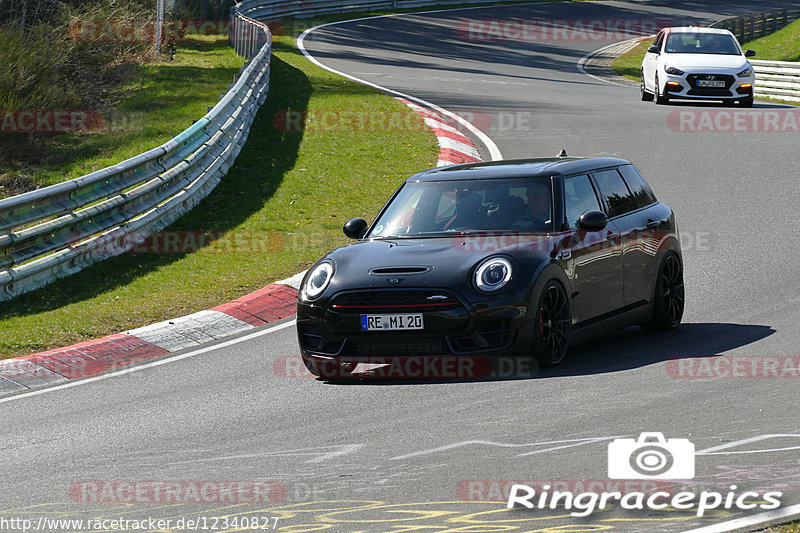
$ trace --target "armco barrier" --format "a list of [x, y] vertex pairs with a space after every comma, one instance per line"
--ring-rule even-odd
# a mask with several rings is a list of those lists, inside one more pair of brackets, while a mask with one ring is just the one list
[[762, 12], [740, 16], [727, 18], [714, 23], [710, 27], [726, 29], [732, 32], [742, 44], [775, 32], [784, 27], [796, 19], [800, 18], [800, 8], [792, 8]]
[[244, 56], [250, 59], [231, 88], [204, 117], [165, 144], [118, 164], [75, 179], [9, 198], [0, 200], [0, 302], [76, 272], [95, 262], [128, 251], [149, 232], [164, 228], [193, 207], [212, 190], [232, 165], [247, 137], [253, 118], [268, 93], [271, 51], [271, 37], [265, 24], [237, 15], [237, 26]]
[[[754, 95], [776, 98], [791, 101], [800, 101], [800, 63], [755, 60], [751, 60], [756, 76]], [[779, 30], [795, 20], [800, 19], [800, 8], [793, 8], [762, 12], [723, 19], [711, 25], [711, 27], [727, 29], [733, 33], [741, 44], [766, 36]]]
[[758, 60], [750, 60], [756, 74], [755, 95], [776, 98], [791, 101], [800, 101], [800, 63], [796, 62], [764, 61]]

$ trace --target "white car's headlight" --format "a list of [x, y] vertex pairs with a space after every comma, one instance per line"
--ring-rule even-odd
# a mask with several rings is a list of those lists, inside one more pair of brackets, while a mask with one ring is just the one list
[[665, 72], [669, 74], [674, 75], [680, 76], [684, 74], [685, 72], [672, 66], [666, 65], [665, 66]]
[[483, 262], [475, 271], [474, 280], [476, 287], [482, 291], [491, 292], [499, 290], [509, 282], [512, 276], [512, 266], [509, 260], [502, 257], [494, 257]]
[[737, 73], [738, 78], [739, 77], [748, 77], [752, 75], [754, 70], [750, 67], [747, 68]]
[[316, 266], [310, 273], [303, 287], [303, 294], [306, 300], [313, 300], [317, 298], [322, 294], [329, 284], [334, 274], [334, 266], [332, 262], [325, 261]]

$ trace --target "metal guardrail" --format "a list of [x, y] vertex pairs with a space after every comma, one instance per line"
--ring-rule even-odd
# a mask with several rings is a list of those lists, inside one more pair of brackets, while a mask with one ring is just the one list
[[237, 31], [250, 38], [240, 40], [249, 62], [240, 72], [238, 79], [217, 104], [202, 118], [165, 144], [115, 165], [72, 180], [0, 200], [0, 302], [77, 272], [97, 261], [127, 252], [153, 232], [165, 227], [192, 208], [212, 190], [232, 165], [247, 137], [256, 112], [268, 93], [271, 51], [271, 37], [265, 24], [237, 15]]
[[769, 11], [728, 18], [716, 22], [710, 27], [725, 29], [731, 31], [741, 43], [747, 42], [775, 32], [784, 27], [796, 19], [800, 18], [800, 8], [786, 9]]
[[[800, 101], [800, 63], [755, 60], [751, 60], [756, 76], [754, 95], [778, 98], [790, 101]], [[730, 30], [736, 37], [742, 43], [763, 37], [779, 30], [795, 20], [800, 19], [800, 8], [776, 10], [728, 18], [714, 23], [710, 26]]]
[[756, 75], [756, 81], [753, 93], [757, 96], [763, 96], [781, 99], [789, 101], [800, 101], [800, 62], [789, 62], [754, 60], [750, 60]]
[[[800, 63], [755, 60], [751, 60], [756, 76], [756, 81], [754, 91], [755, 96], [762, 96], [782, 99], [789, 101], [800, 101]], [[730, 31], [743, 43], [766, 36], [779, 30], [795, 20], [800, 19], [800, 8], [776, 10], [729, 18], [713, 23], [711, 27], [726, 29]]]

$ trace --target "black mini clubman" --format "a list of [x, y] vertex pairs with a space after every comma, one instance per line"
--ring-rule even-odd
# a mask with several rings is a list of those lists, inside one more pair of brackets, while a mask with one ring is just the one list
[[613, 329], [638, 324], [660, 330], [678, 327], [684, 310], [683, 266], [674, 211], [658, 201], [636, 166], [625, 160], [613, 158], [559, 158], [517, 160], [448, 166], [422, 172], [409, 177], [388, 201], [371, 225], [359, 217], [345, 223], [344, 233], [357, 242], [330, 252], [306, 272], [298, 297], [297, 328], [302, 357], [310, 371], [319, 376], [322, 364], [350, 373], [364, 358], [404, 356], [530, 355], [546, 366], [561, 363], [568, 346]]

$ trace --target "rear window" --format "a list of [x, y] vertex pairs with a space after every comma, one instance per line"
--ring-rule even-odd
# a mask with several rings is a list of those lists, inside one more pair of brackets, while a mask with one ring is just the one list
[[639, 171], [632, 165], [625, 165], [618, 168], [628, 186], [635, 200], [638, 207], [650, 205], [657, 201], [652, 191]]
[[592, 174], [609, 209], [608, 216], [613, 217], [624, 214], [635, 209], [636, 207], [633, 197], [619, 173], [616, 169], [608, 169], [610, 170], [595, 171]]

